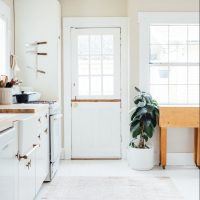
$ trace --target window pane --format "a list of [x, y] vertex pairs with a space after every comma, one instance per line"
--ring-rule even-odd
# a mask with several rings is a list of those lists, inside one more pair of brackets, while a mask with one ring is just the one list
[[170, 73], [169, 80], [169, 84], [187, 84], [187, 67], [177, 66], [179, 67], [173, 66], [171, 68], [170, 66], [170, 71], [169, 75]]
[[0, 74], [2, 75], [6, 75], [6, 22], [4, 20], [0, 18]]
[[103, 74], [106, 75], [112, 75], [114, 71], [114, 65], [113, 56], [103, 56]]
[[169, 43], [172, 44], [186, 44], [187, 42], [187, 26], [177, 25], [179, 26], [169, 26]]
[[89, 95], [89, 77], [87, 76], [85, 77], [79, 77], [79, 95]]
[[112, 76], [104, 76], [103, 79], [103, 94], [106, 95], [113, 95], [114, 93], [114, 82], [113, 84], [114, 81]]
[[188, 48], [188, 62], [193, 63], [199, 63], [199, 45], [189, 45]]
[[169, 103], [172, 104], [186, 104], [187, 102], [187, 85], [170, 85], [169, 88]]
[[114, 49], [113, 41], [114, 43], [113, 39], [113, 35], [103, 35], [102, 38], [103, 54], [113, 54], [114, 52], [113, 47]]
[[166, 45], [151, 45], [150, 63], [167, 63], [168, 61], [168, 46]]
[[92, 55], [101, 54], [101, 35], [91, 35], [90, 38], [90, 54]]
[[159, 67], [155, 66], [151, 66], [150, 69], [150, 83], [153, 84], [168, 84], [168, 75], [169, 77], [168, 67], [158, 66]]
[[91, 76], [91, 95], [101, 95], [101, 77], [97, 77], [93, 76], [92, 78]]
[[194, 104], [198, 104], [199, 106], [199, 85], [189, 85], [188, 88], [188, 100], [189, 102], [187, 103]]
[[85, 55], [89, 54], [89, 36], [87, 35], [82, 35], [78, 36], [78, 53], [79, 55], [83, 55], [87, 54]]
[[101, 73], [101, 56], [91, 56], [90, 64], [91, 70], [91, 75], [100, 75]]
[[191, 26], [188, 26], [188, 42], [192, 44], [193, 44], [199, 43], [199, 26], [195, 25]]
[[151, 44], [168, 44], [168, 26], [151, 26], [150, 31], [151, 38], [150, 41], [151, 39]]
[[150, 92], [153, 98], [157, 100], [155, 101], [158, 101], [158, 103], [163, 104], [167, 104], [168, 102], [168, 85], [151, 85], [150, 90]]
[[79, 71], [79, 75], [89, 75], [89, 56], [79, 56], [78, 59], [78, 65], [79, 67], [78, 66]]
[[185, 45], [170, 45], [169, 54], [169, 62], [175, 63], [179, 62], [180, 63], [187, 62], [187, 46]]
[[199, 66], [191, 66], [189, 67], [188, 68], [188, 84], [199, 84]]

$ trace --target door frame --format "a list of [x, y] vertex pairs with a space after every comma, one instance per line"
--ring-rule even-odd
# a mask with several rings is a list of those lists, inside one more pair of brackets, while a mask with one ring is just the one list
[[128, 44], [128, 17], [64, 17], [63, 20], [63, 77], [62, 77], [64, 85], [63, 90], [63, 98], [64, 120], [64, 148], [63, 152], [64, 159], [71, 159], [72, 151], [71, 152], [72, 142], [72, 118], [71, 101], [72, 97], [71, 82], [72, 77], [71, 64], [72, 63], [71, 56], [71, 28], [121, 28], [121, 70], [121, 87], [121, 146], [122, 158], [126, 158], [126, 150], [128, 145], [129, 139], [129, 120], [128, 116], [129, 94], [128, 85], [129, 75]]

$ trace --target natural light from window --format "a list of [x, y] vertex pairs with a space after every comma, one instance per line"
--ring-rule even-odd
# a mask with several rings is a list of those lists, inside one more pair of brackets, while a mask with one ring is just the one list
[[187, 25], [179, 24], [163, 24], [159, 25], [150, 25], [150, 54], [149, 58], [150, 72], [150, 92], [157, 101], [161, 104], [199, 104], [199, 25], [195, 24], [185, 24]]
[[6, 21], [4, 20], [0, 17], [0, 75], [5, 75], [6, 73]]

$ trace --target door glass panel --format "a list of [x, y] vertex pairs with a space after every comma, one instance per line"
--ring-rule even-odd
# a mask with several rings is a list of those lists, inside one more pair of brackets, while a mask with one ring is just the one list
[[79, 56], [78, 59], [78, 63], [79, 75], [89, 75], [89, 56]]
[[103, 74], [106, 75], [113, 75], [114, 69], [114, 65], [113, 56], [103, 56]]
[[150, 83], [153, 84], [168, 84], [168, 78], [169, 74], [168, 67], [158, 66], [151, 66], [150, 69]]
[[168, 44], [168, 26], [151, 26], [150, 30], [151, 34], [151, 44]]
[[150, 60], [151, 63], [164, 63], [168, 62], [168, 45], [151, 45], [151, 49]]
[[114, 53], [114, 49], [113, 51], [114, 46], [113, 35], [103, 35], [102, 38], [103, 54], [107, 54], [109, 55]]
[[91, 75], [101, 75], [101, 56], [91, 56], [90, 58], [91, 60], [90, 61]]
[[186, 44], [187, 42], [187, 26], [183, 26], [181, 25], [175, 26], [171, 25], [170, 27], [169, 25], [169, 43], [172, 44]]
[[91, 78], [91, 95], [101, 95], [101, 77], [95, 76], [97, 77], [94, 76], [92, 77]]
[[81, 55], [88, 55], [89, 53], [89, 36], [87, 35], [82, 35], [78, 36], [78, 54]]
[[101, 53], [101, 35], [91, 35], [90, 38], [90, 54], [93, 55], [97, 55], [95, 54], [100, 55]]
[[199, 45], [189, 45], [188, 48], [188, 62], [193, 63], [199, 63]]
[[89, 95], [89, 77], [87, 76], [82, 76], [84, 77], [79, 77], [79, 85], [78, 83], [79, 87], [79, 95]]
[[199, 26], [193, 25], [192, 26], [188, 26], [188, 42], [191, 44], [198, 44], [199, 42]]
[[103, 79], [103, 94], [106, 95], [113, 95], [114, 93], [114, 86], [113, 88], [114, 84], [113, 83], [114, 79], [113, 81], [113, 76], [104, 76]]
[[169, 80], [169, 84], [187, 84], [187, 67], [177, 66], [179, 67], [173, 66], [169, 68], [170, 72], [169, 75], [170, 73]]

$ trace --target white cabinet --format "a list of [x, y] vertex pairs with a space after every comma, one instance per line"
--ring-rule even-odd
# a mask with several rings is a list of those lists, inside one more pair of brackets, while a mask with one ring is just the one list
[[14, 126], [4, 131], [0, 132], [0, 199], [5, 200], [17, 200], [18, 198], [18, 187], [17, 189], [18, 183], [18, 160], [16, 156], [18, 149], [17, 128], [17, 123], [15, 123]]

